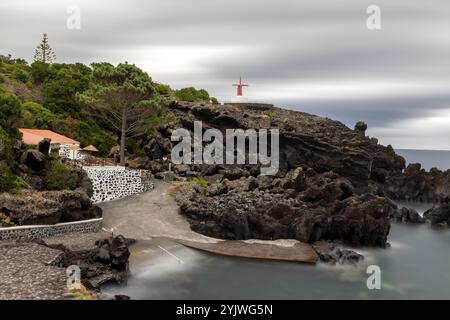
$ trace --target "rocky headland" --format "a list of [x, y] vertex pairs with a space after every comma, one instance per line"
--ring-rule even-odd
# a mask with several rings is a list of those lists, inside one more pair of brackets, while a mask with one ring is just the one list
[[[405, 199], [424, 201], [448, 201], [447, 193], [448, 174], [435, 170], [426, 172], [417, 165], [411, 165], [405, 168], [406, 159], [396, 154], [392, 146], [381, 146], [375, 138], [366, 137], [366, 124], [360, 121], [352, 129], [337, 121], [309, 114], [272, 107], [254, 108], [250, 106], [228, 105], [223, 106], [201, 103], [174, 102], [170, 107], [176, 119], [168, 124], [157, 127], [155, 136], [141, 145], [147, 157], [135, 158], [129, 162], [130, 166], [152, 170], [159, 179], [168, 178], [183, 181], [193, 181], [197, 183], [176, 186], [175, 196], [181, 208], [181, 213], [186, 216], [193, 230], [208, 236], [224, 239], [296, 239], [303, 242], [313, 243], [317, 241], [337, 241], [354, 246], [371, 246], [384, 247], [387, 243], [391, 220], [421, 222], [421, 218], [409, 213], [402, 213], [402, 208], [398, 208], [394, 201]], [[173, 145], [170, 139], [172, 131], [181, 127], [193, 131], [195, 121], [202, 121], [203, 131], [213, 127], [223, 132], [227, 129], [263, 129], [278, 128], [280, 132], [280, 170], [276, 176], [260, 176], [259, 166], [231, 165], [174, 165], [169, 173], [168, 161], [162, 160], [166, 157], [170, 159], [170, 152]], [[443, 219], [428, 219], [432, 224]], [[198, 177], [205, 180], [199, 184]]]
[[[376, 139], [366, 136], [367, 125], [359, 121], [353, 129], [337, 121], [309, 114], [267, 106], [263, 108], [234, 105], [218, 105], [199, 102], [174, 102], [170, 106], [172, 121], [156, 126], [151, 137], [141, 141], [140, 147], [146, 156], [129, 155], [128, 167], [151, 170], [155, 177], [172, 183], [172, 195], [193, 231], [209, 237], [227, 240], [246, 240], [251, 239], [268, 240], [293, 239], [310, 244], [322, 262], [355, 265], [364, 258], [343, 246], [365, 246], [386, 247], [391, 221], [414, 223], [428, 223], [441, 227], [450, 226], [450, 214], [448, 188], [450, 174], [436, 169], [426, 172], [417, 164], [406, 166], [406, 159], [396, 154], [391, 146], [380, 145]], [[16, 141], [14, 173], [26, 183], [27, 187], [17, 194], [0, 193], [0, 212], [4, 226], [52, 224], [102, 217], [102, 209], [91, 204], [92, 186], [84, 171], [67, 161], [56, 159], [48, 151], [48, 141], [43, 141], [36, 150], [26, 148]], [[260, 165], [220, 165], [194, 164], [169, 165], [173, 144], [171, 140], [172, 132], [180, 127], [193, 131], [195, 121], [202, 121], [203, 130], [214, 128], [223, 132], [227, 129], [279, 129], [280, 163], [278, 174], [271, 176], [261, 176]], [[124, 281], [128, 266], [128, 241], [122, 237], [92, 240], [89, 249], [74, 249], [77, 244], [67, 245], [59, 238], [54, 242], [43, 240], [24, 246], [39, 246], [59, 251], [62, 258], [58, 266], [81, 265], [83, 283], [94, 290], [107, 281]], [[56, 162], [64, 164], [73, 183], [70, 188], [49, 191], [48, 180]], [[438, 204], [421, 216], [412, 209], [397, 207], [395, 200], [433, 201]]]

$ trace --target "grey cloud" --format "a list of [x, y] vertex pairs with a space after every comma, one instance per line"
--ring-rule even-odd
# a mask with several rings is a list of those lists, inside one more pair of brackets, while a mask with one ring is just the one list
[[[43, 32], [47, 32], [60, 61], [89, 63], [95, 61], [127, 61], [141, 65], [157, 80], [170, 83], [175, 88], [191, 85], [205, 88], [223, 100], [230, 99], [233, 94], [231, 82], [241, 75], [253, 85], [248, 89], [251, 97], [266, 96], [264, 90], [272, 84], [275, 91], [283, 89], [283, 84], [294, 84], [288, 97], [283, 97], [283, 91], [276, 92], [270, 100], [279, 105], [335, 118], [351, 126], [356, 120], [365, 119], [372, 128], [395, 125], [399, 120], [429, 116], [432, 110], [450, 109], [449, 75], [450, 71], [450, 43], [448, 14], [450, 7], [448, 0], [436, 0], [430, 3], [419, 0], [376, 0], [382, 11], [382, 31], [370, 31], [365, 27], [366, 9], [374, 1], [358, 0], [317, 0], [313, 1], [275, 0], [270, 1], [252, 0], [130, 0], [126, 1], [52, 0], [40, 1], [2, 0], [0, 4], [0, 53], [9, 53], [31, 60], [34, 48]], [[345, 96], [326, 96], [313, 99], [303, 97], [302, 84], [330, 82], [355, 82], [416, 83], [419, 90], [402, 88], [394, 98], [386, 92], [371, 92], [370, 96], [362, 97], [357, 86]], [[66, 29], [66, 8], [70, 5], [79, 5], [82, 11], [82, 30], [72, 31]], [[183, 53], [193, 48], [218, 49], [198, 59]], [[164, 67], [183, 65], [183, 61], [192, 67], [185, 70], [165, 72]], [[167, 54], [155, 56], [154, 51], [167, 49]], [[419, 133], [411, 129], [411, 144]], [[390, 136], [384, 136], [382, 141], [389, 141]], [[442, 141], [446, 137], [435, 136]]]

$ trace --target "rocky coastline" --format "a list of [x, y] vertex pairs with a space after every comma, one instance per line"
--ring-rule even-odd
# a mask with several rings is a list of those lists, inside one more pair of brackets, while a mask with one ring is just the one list
[[[394, 201], [407, 199], [421, 201], [448, 202], [448, 173], [433, 169], [426, 173], [418, 164], [406, 166], [406, 159], [396, 154], [392, 146], [381, 146], [375, 138], [366, 137], [367, 124], [358, 121], [353, 130], [337, 121], [309, 114], [272, 107], [264, 110], [233, 105], [220, 106], [201, 103], [173, 102], [171, 109], [177, 119], [169, 124], [158, 127], [156, 135], [142, 146], [147, 156], [130, 160], [130, 166], [152, 170], [157, 178], [190, 181], [199, 176], [207, 182], [207, 186], [195, 185], [191, 188], [183, 187], [182, 192], [176, 193], [181, 212], [189, 221], [193, 230], [208, 236], [226, 239], [286, 239], [291, 238], [310, 243], [318, 241], [339, 241], [347, 245], [385, 247], [387, 243], [391, 219], [398, 221], [421, 221], [418, 216], [403, 214]], [[161, 159], [170, 156], [172, 144], [170, 137], [174, 129], [181, 127], [193, 130], [195, 121], [202, 121], [203, 131], [213, 127], [223, 132], [231, 128], [249, 129], [276, 128], [280, 129], [280, 170], [276, 176], [260, 176], [258, 166], [209, 165], [175, 165], [169, 174], [167, 163]], [[432, 224], [443, 223], [443, 219], [426, 219]]]
[[[146, 156], [129, 156], [128, 167], [151, 170], [155, 177], [173, 183], [173, 196], [193, 231], [209, 237], [227, 240], [243, 240], [254, 239], [267, 240], [294, 239], [311, 245], [323, 263], [355, 265], [363, 259], [361, 255], [344, 247], [387, 247], [391, 221], [409, 223], [427, 223], [440, 228], [450, 227], [450, 170], [445, 172], [434, 169], [427, 173], [418, 163], [407, 166], [405, 159], [397, 154], [391, 146], [381, 146], [377, 140], [366, 136], [366, 123], [358, 122], [352, 130], [338, 121], [309, 114], [272, 107], [261, 109], [230, 105], [223, 106], [205, 103], [173, 102], [170, 108], [174, 121], [156, 127], [154, 135], [140, 145]], [[54, 160], [48, 153], [48, 141], [43, 141], [36, 150], [29, 150], [17, 143], [15, 149], [17, 163], [14, 170], [29, 186], [18, 195], [0, 194], [0, 208], [3, 219], [13, 225], [53, 224], [102, 217], [102, 210], [91, 203], [92, 185], [84, 172], [69, 162], [65, 163], [76, 178], [73, 190], [46, 190], [44, 180]], [[202, 121], [204, 131], [212, 127], [223, 132], [227, 129], [263, 129], [278, 128], [280, 132], [280, 169], [275, 176], [262, 176], [258, 165], [170, 165], [168, 160], [173, 146], [171, 135], [174, 130], [181, 127], [193, 131], [195, 121]], [[130, 241], [119, 236], [114, 238], [104, 237], [90, 242], [88, 248], [76, 249], [77, 239], [69, 246], [60, 238], [53, 242], [49, 239], [27, 242], [27, 246], [38, 246], [58, 251], [60, 255], [59, 268], [75, 264], [80, 266], [84, 286], [95, 291], [107, 281], [124, 282], [127, 276]], [[414, 209], [399, 207], [395, 202], [400, 200], [410, 200], [437, 203], [421, 217]]]

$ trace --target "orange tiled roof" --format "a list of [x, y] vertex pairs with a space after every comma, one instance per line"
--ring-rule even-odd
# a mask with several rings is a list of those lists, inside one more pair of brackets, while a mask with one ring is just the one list
[[51, 139], [51, 144], [74, 144], [79, 145], [79, 142], [49, 130], [44, 130], [30, 129], [20, 128], [19, 130], [22, 134], [22, 140], [24, 144], [31, 145], [36, 145], [45, 138]]

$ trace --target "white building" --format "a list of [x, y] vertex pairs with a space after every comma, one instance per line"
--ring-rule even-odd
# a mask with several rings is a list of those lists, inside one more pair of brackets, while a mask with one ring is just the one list
[[46, 138], [51, 139], [50, 152], [58, 152], [61, 157], [63, 157], [75, 160], [81, 159], [84, 157], [80, 150], [80, 142], [54, 132], [49, 130], [44, 130], [30, 129], [20, 128], [19, 130], [22, 134], [22, 140], [24, 144], [29, 145], [38, 145], [40, 141]]

